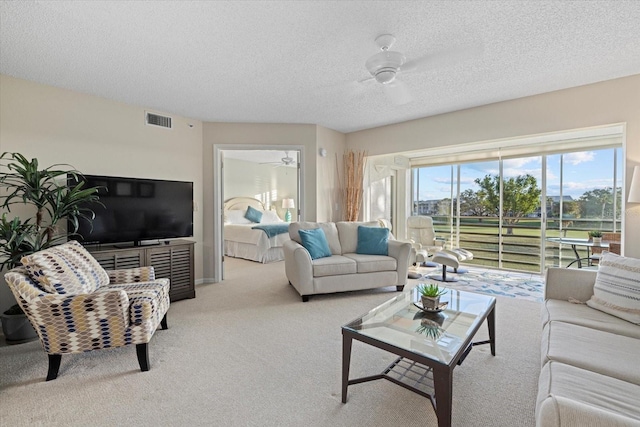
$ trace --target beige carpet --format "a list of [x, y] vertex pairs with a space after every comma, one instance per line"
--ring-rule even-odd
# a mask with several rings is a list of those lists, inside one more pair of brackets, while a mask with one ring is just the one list
[[[158, 330], [150, 344], [151, 371], [139, 373], [134, 347], [63, 356], [59, 379], [45, 383], [47, 359], [38, 342], [0, 348], [0, 426], [44, 425], [112, 425], [303, 426], [437, 426], [437, 419], [428, 400], [385, 380], [350, 386], [347, 405], [340, 402], [341, 342], [341, 325], [395, 295], [394, 288], [314, 297], [307, 303], [302, 303], [297, 293], [287, 283], [282, 262], [267, 265], [227, 258], [227, 278], [223, 283], [197, 286], [197, 299], [174, 302], [169, 311], [169, 331]], [[453, 426], [532, 426], [540, 358], [539, 303], [499, 296], [497, 304], [497, 356], [491, 357], [488, 346], [475, 347], [463, 365], [454, 369]], [[351, 366], [351, 377], [378, 373], [393, 359], [392, 355], [354, 341]], [[482, 326], [479, 337], [486, 337], [486, 326]]]

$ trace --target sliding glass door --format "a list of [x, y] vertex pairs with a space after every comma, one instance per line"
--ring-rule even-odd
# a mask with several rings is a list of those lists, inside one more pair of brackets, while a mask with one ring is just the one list
[[501, 219], [501, 238], [502, 242], [500, 254], [501, 258], [500, 268], [540, 272], [541, 246], [543, 234], [541, 221], [542, 197], [542, 156], [535, 156], [503, 160], [502, 164]]
[[[622, 200], [621, 196], [622, 186], [622, 149], [603, 149], [551, 155], [547, 159], [547, 210], [546, 221], [547, 237], [571, 239], [588, 239], [590, 231], [601, 231], [610, 240], [618, 239], [621, 226]], [[547, 241], [545, 248], [545, 266], [565, 266], [576, 260], [576, 254], [570, 245]], [[575, 248], [579, 258], [587, 258], [593, 251], [586, 246], [577, 245]]]
[[453, 165], [445, 165], [426, 168], [414, 169], [413, 182], [413, 198], [412, 215], [429, 216], [433, 218], [434, 228], [438, 237], [448, 242], [457, 242], [457, 223], [456, 206], [452, 202], [457, 194], [457, 175], [453, 177], [458, 168]]
[[549, 266], [566, 265], [577, 257], [571, 246], [547, 239], [560, 237], [588, 239], [588, 231], [596, 230], [606, 233], [612, 233], [610, 239], [615, 239], [621, 224], [622, 150], [617, 147], [578, 152], [519, 157], [413, 168], [413, 215], [425, 215], [433, 217], [438, 237], [445, 238], [451, 247], [462, 247], [474, 253], [473, 264], [521, 271], [542, 272]]
[[458, 196], [460, 217], [459, 239], [454, 246], [466, 248], [475, 254], [473, 263], [493, 267], [500, 267], [500, 228], [499, 205], [499, 182], [497, 188], [485, 188], [485, 181], [489, 181], [489, 187], [493, 185], [493, 177], [499, 176], [500, 165], [498, 160], [487, 162], [465, 163], [456, 167], [460, 171], [458, 180], [460, 191]]

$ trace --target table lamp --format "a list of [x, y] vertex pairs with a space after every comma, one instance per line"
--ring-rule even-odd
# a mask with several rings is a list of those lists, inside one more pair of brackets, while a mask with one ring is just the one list
[[286, 209], [285, 218], [284, 218], [286, 222], [291, 222], [291, 214], [289, 209], [291, 209], [295, 208], [294, 201], [294, 199], [288, 198], [282, 200], [282, 209]]

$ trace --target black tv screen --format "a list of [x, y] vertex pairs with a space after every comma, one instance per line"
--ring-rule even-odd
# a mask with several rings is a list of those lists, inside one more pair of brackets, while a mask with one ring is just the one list
[[[95, 213], [95, 219], [91, 222], [80, 218], [78, 234], [70, 237], [86, 245], [133, 242], [138, 246], [142, 241], [167, 239], [193, 236], [193, 182], [85, 175], [77, 178], [86, 182], [86, 186], [99, 188], [99, 200], [105, 206], [95, 203], [85, 205]], [[73, 177], [69, 175], [69, 186], [77, 183]]]

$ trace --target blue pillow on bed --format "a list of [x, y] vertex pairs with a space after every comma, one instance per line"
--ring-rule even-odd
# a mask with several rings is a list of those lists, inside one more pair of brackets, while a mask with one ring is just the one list
[[385, 228], [358, 226], [358, 236], [356, 254], [382, 255], [388, 255], [388, 249], [389, 229]]
[[320, 228], [304, 230], [298, 230], [302, 244], [309, 253], [312, 259], [316, 259], [326, 257], [330, 257], [332, 254], [327, 241], [324, 231]]
[[263, 213], [258, 210], [250, 206], [249, 206], [245, 214], [245, 218], [255, 223], [260, 223]]

